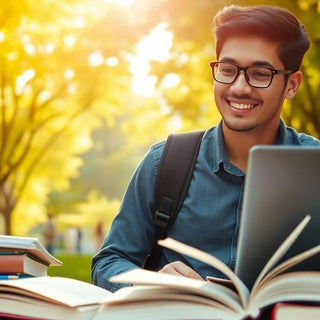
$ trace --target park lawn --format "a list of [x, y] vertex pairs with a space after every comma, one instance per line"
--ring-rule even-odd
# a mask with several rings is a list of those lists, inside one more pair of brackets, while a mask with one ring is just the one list
[[79, 255], [65, 254], [55, 254], [56, 258], [63, 262], [63, 266], [53, 266], [48, 268], [48, 275], [51, 276], [67, 277], [83, 281], [90, 283], [91, 281], [90, 273], [91, 269], [91, 265], [92, 255], [87, 255], [83, 254]]

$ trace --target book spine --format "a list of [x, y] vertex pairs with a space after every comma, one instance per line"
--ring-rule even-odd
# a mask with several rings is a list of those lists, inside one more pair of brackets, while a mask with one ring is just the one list
[[20, 273], [24, 272], [24, 256], [22, 255], [1, 255], [0, 258], [0, 273], [3, 274], [11, 274]]

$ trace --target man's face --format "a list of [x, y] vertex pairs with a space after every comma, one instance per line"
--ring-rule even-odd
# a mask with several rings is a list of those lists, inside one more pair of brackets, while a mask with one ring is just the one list
[[[278, 126], [281, 109], [285, 97], [285, 89], [284, 74], [274, 75], [271, 85], [267, 88], [256, 88], [249, 85], [246, 80], [242, 70], [233, 84], [224, 84], [215, 82], [214, 87], [214, 94], [217, 107], [223, 118], [225, 127], [233, 131], [248, 131], [256, 129], [265, 129]], [[277, 43], [272, 43], [256, 36], [243, 37], [241, 36], [235, 36], [226, 40], [222, 47], [219, 58], [219, 61], [231, 62], [241, 67], [247, 67], [259, 65], [281, 70], [285, 68], [277, 56]]]

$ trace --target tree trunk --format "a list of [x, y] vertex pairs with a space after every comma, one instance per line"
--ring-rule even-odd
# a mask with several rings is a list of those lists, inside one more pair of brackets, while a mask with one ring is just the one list
[[12, 213], [15, 207], [16, 203], [15, 197], [12, 191], [12, 189], [9, 183], [5, 182], [0, 185], [0, 214], [3, 215], [5, 227], [4, 232], [7, 235], [12, 235], [11, 220]]

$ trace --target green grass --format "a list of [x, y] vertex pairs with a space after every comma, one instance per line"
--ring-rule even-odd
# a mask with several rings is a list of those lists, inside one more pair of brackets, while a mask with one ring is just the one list
[[63, 266], [51, 267], [48, 268], [48, 275], [53, 276], [66, 277], [76, 279], [90, 283], [91, 281], [90, 273], [91, 269], [91, 265], [92, 255], [76, 255], [60, 254], [56, 254], [55, 257], [63, 262]]

